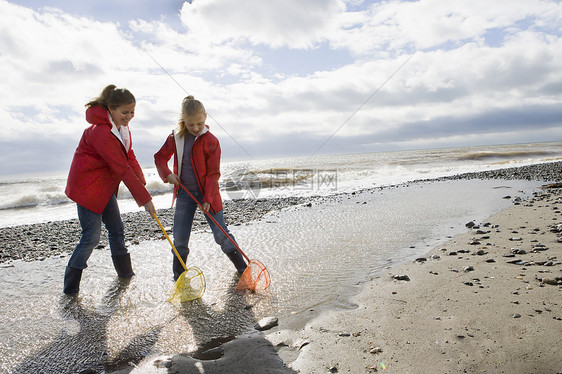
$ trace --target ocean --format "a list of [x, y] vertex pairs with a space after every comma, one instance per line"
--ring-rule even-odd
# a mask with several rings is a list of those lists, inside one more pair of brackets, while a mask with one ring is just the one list
[[[223, 199], [326, 195], [357, 191], [366, 188], [389, 186], [419, 179], [427, 179], [469, 172], [474, 172], [562, 160], [562, 142], [436, 149], [284, 158], [228, 162], [222, 162], [220, 186]], [[76, 218], [76, 205], [65, 196], [66, 174], [49, 176], [16, 178], [0, 178], [0, 227], [21, 225]], [[161, 181], [154, 167], [150, 165], [143, 168], [147, 182], [147, 188], [153, 197], [156, 208], [168, 208], [171, 204], [171, 186]], [[125, 186], [121, 184], [119, 194], [119, 204], [122, 213], [139, 210]]]
[[[301, 329], [312, 319], [327, 310], [357, 308], [350, 300], [372, 277], [387, 276], [392, 266], [423, 256], [433, 247], [445, 245], [450, 238], [465, 231], [467, 222], [481, 223], [494, 213], [513, 204], [515, 198], [525, 198], [540, 190], [541, 182], [517, 180], [470, 180], [405, 183], [413, 180], [434, 178], [462, 173], [558, 161], [562, 160], [562, 143], [545, 143], [292, 158], [222, 163], [221, 189], [224, 199], [328, 195], [323, 204], [299, 205], [268, 214], [258, 221], [228, 227], [246, 254], [264, 263], [271, 276], [271, 286], [265, 291], [253, 293], [235, 291], [237, 279], [232, 265], [213, 240], [210, 231], [192, 232], [188, 265], [200, 267], [206, 278], [206, 291], [200, 300], [177, 305], [167, 301], [173, 288], [171, 248], [166, 240], [151, 240], [129, 245], [135, 275], [130, 282], [122, 282], [116, 277], [107, 248], [94, 249], [82, 278], [79, 297], [71, 301], [62, 295], [62, 282], [68, 254], [31, 262], [18, 260], [0, 264], [0, 317], [0, 373], [62, 372], [88, 372], [110, 373], [121, 369], [133, 373], [152, 373], [157, 365], [171, 355], [182, 353], [198, 357], [204, 349], [214, 353], [220, 344], [254, 331], [255, 323], [265, 317], [279, 317], [279, 329]], [[0, 227], [76, 218], [76, 207], [64, 196], [65, 176], [4, 180], [0, 185]], [[158, 208], [170, 207], [171, 199], [170, 187], [160, 181], [153, 168], [144, 168], [149, 187]], [[121, 212], [139, 210], [125, 188], [120, 191]]]

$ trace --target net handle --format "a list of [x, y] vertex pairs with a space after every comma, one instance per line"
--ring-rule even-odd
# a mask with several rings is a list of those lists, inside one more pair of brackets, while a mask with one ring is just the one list
[[186, 265], [185, 263], [179, 254], [172, 241], [165, 230], [155, 213], [154, 212], [153, 216], [157, 222], [168, 241], [172, 247], [173, 250], [178, 259], [185, 270], [186, 271], [188, 270]]
[[204, 209], [202, 205], [184, 185], [180, 182], [178, 182], [179, 186], [194, 200], [199, 207], [215, 224], [231, 242], [235, 247], [245, 258], [249, 263], [251, 261], [250, 260], [247, 255], [243, 252], [237, 244], [225, 230], [218, 223], [212, 215], [212, 214]]

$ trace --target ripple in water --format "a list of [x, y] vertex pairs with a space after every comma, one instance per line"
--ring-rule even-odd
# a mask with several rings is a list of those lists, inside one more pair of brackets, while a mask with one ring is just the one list
[[129, 247], [136, 276], [126, 283], [116, 277], [108, 249], [95, 250], [84, 273], [80, 295], [75, 298], [61, 297], [63, 275], [68, 257], [52, 258], [38, 262], [26, 263], [18, 261], [0, 268], [0, 298], [7, 301], [0, 305], [3, 322], [0, 326], [0, 372], [28, 373], [33, 372], [76, 372], [89, 368], [107, 373], [133, 364], [140, 365], [154, 357], [179, 353], [191, 354], [195, 357], [214, 359], [221, 352], [212, 348], [252, 330], [255, 323], [266, 316], [278, 316], [281, 328], [300, 328], [317, 313], [327, 308], [353, 308], [348, 300], [369, 277], [380, 274], [388, 265], [415, 258], [449, 236], [466, 230], [464, 224], [471, 220], [482, 220], [510, 203], [503, 195], [518, 195], [520, 190], [530, 191], [538, 185], [530, 182], [500, 182], [510, 190], [497, 188], [499, 181], [458, 181], [431, 183], [339, 196], [322, 205], [299, 206], [268, 215], [259, 222], [229, 227], [247, 255], [264, 263], [271, 274], [272, 284], [268, 290], [260, 293], [235, 292], [237, 279], [233, 266], [215, 243], [210, 232], [193, 233], [190, 244], [191, 253], [187, 264], [202, 268], [208, 288], [201, 299], [180, 305], [166, 302], [173, 288], [171, 248], [166, 240], [145, 242]]

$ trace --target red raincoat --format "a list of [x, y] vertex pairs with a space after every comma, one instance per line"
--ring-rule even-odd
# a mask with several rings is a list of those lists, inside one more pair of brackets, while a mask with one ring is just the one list
[[[198, 184], [203, 196], [203, 202], [208, 202], [211, 206], [210, 210], [214, 214], [223, 209], [222, 199], [219, 191], [220, 165], [221, 149], [218, 139], [208, 131], [207, 125], [202, 134], [195, 139], [191, 152], [191, 160]], [[181, 161], [183, 154], [183, 150], [185, 139], [172, 132], [168, 137], [162, 147], [154, 156], [156, 167], [160, 176], [164, 182], [167, 182], [167, 175], [173, 174], [168, 165], [170, 158], [174, 155], [173, 173], [181, 177], [178, 173], [181, 168]], [[175, 186], [173, 197], [174, 201], [180, 187]], [[180, 156], [178, 162], [178, 153]]]
[[112, 196], [117, 193], [120, 182], [123, 181], [139, 206], [143, 206], [153, 199], [144, 186], [146, 182], [140, 166], [132, 149], [132, 144], [127, 150], [116, 133], [110, 120], [108, 111], [100, 105], [86, 109], [86, 121], [92, 125], [85, 130], [74, 154], [67, 181], [65, 192], [68, 197], [78, 204], [96, 213], [101, 214]]

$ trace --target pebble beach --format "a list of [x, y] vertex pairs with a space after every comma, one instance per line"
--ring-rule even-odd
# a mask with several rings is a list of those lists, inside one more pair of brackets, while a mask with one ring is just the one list
[[[3, 244], [0, 250], [0, 263], [8, 262], [12, 260], [36, 261], [52, 256], [64, 255], [71, 253], [80, 237], [80, 225], [77, 219], [67, 220], [0, 228], [0, 239]], [[224, 204], [225, 220], [228, 225], [239, 225], [259, 219], [269, 212], [278, 211], [295, 205], [306, 204], [320, 204], [325, 201], [334, 199], [336, 196], [328, 197], [292, 197], [282, 198], [226, 200]], [[440, 180], [481, 179], [498, 179], [511, 180], [515, 179], [554, 182], [562, 180], [562, 162], [556, 162], [473, 173], [465, 173], [437, 179]], [[162, 233], [151, 217], [145, 211], [140, 211], [122, 214], [125, 227], [126, 240], [128, 244], [137, 244], [142, 241], [162, 238]], [[174, 209], [157, 209], [158, 217], [168, 230], [172, 226]], [[203, 229], [207, 223], [202, 213], [198, 211], [194, 221], [194, 230]], [[104, 248], [108, 246], [106, 233], [103, 232], [98, 248]], [[419, 180], [411, 183], [423, 183], [431, 180]]]
[[[562, 163], [558, 162], [475, 173], [461, 174], [439, 179], [516, 179], [540, 181], [544, 187], [527, 200], [512, 199], [512, 206], [481, 222], [467, 222], [465, 232], [434, 248], [414, 261], [391, 266], [363, 285], [361, 292], [351, 298], [352, 308], [322, 313], [301, 328], [287, 328], [281, 320], [253, 334], [241, 336], [216, 348], [221, 353], [218, 358], [201, 360], [180, 352], [176, 355], [160, 358], [138, 370], [132, 367], [115, 373], [226, 373], [370, 373], [384, 371], [392, 373], [562, 373], [562, 356], [559, 351], [562, 341], [562, 190], [560, 186]], [[79, 238], [80, 229], [77, 219], [3, 228], [0, 234], [3, 243], [0, 260], [5, 267], [15, 260], [38, 261], [55, 256], [68, 256]], [[292, 206], [323, 204], [335, 196], [304, 198], [236, 200], [225, 202], [225, 216], [229, 225], [239, 225]], [[162, 240], [162, 233], [145, 211], [123, 214], [128, 242], [133, 245], [149, 240]], [[171, 228], [173, 209], [159, 209], [158, 214], [167, 230]], [[196, 217], [196, 230], [205, 228], [204, 216]], [[429, 179], [410, 183], [432, 183]], [[108, 243], [101, 241], [99, 247], [106, 248]]]

